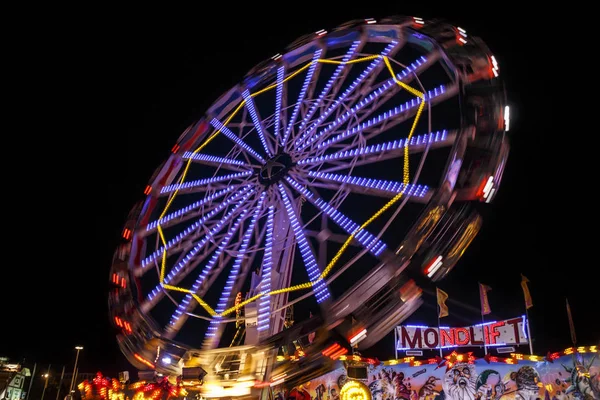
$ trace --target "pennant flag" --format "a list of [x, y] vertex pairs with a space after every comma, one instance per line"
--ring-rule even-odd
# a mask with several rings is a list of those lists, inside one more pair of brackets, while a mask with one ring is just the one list
[[522, 273], [521, 275], [522, 279], [521, 284], [524, 295], [525, 304], [527, 309], [531, 308], [533, 305], [532, 300], [529, 289], [527, 284], [529, 281]]
[[486, 315], [491, 313], [491, 309], [489, 304], [487, 292], [491, 290], [491, 286], [490, 288], [489, 286], [479, 283], [480, 298], [481, 308], [481, 313], [482, 315]]
[[448, 294], [442, 290], [436, 287], [437, 301], [439, 308], [439, 318], [441, 318], [449, 315], [448, 308], [445, 302], [448, 298]]
[[567, 298], [566, 300], [566, 305], [568, 318], [570, 330], [571, 337], [573, 345], [577, 344], [576, 343], [576, 338], [575, 329], [572, 317], [570, 306]]

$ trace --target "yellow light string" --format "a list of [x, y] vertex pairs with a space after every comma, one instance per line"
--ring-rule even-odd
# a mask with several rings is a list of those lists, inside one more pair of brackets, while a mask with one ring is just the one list
[[[264, 296], [268, 296], [300, 290], [308, 289], [322, 281], [332, 269], [355, 237], [371, 223], [392, 206], [404, 195], [409, 183], [409, 153], [408, 144], [413, 135], [425, 105], [424, 94], [397, 79], [387, 56], [373, 55], [351, 60], [346, 62], [335, 60], [319, 59], [315, 61], [311, 61], [284, 79], [282, 83], [286, 82], [302, 72], [316, 62], [327, 64], [350, 64], [367, 61], [379, 58], [383, 59], [395, 83], [401, 87], [422, 100], [415, 117], [404, 147], [403, 180], [403, 189], [379, 210], [353, 232], [347, 239], [317, 279], [313, 282], [307, 282], [286, 288], [277, 289], [272, 291], [254, 296], [218, 314], [202, 299], [193, 291], [175, 286], [164, 284], [164, 279], [166, 268], [167, 244], [160, 222], [170, 207], [186, 177], [194, 156], [208, 145], [214, 138], [220, 134], [221, 130], [219, 129], [209, 136], [206, 141], [193, 151], [187, 162], [176, 189], [171, 195], [164, 209], [158, 219], [157, 230], [163, 246], [160, 275], [160, 283], [164, 289], [190, 294], [212, 317], [223, 317]], [[242, 100], [238, 106], [224, 122], [223, 127], [228, 124], [244, 105], [246, 101]], [[276, 83], [250, 95], [252, 98], [276, 87], [280, 83]]]

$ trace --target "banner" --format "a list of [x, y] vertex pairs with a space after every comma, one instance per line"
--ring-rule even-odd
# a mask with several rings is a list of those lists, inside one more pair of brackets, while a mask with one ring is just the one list
[[532, 298], [527, 284], [529, 281], [525, 276], [521, 274], [522, 279], [521, 284], [524, 295], [525, 305], [527, 310], [533, 306]]
[[441, 318], [449, 315], [448, 307], [445, 303], [445, 302], [448, 298], [448, 294], [442, 290], [438, 288], [436, 288], [437, 301], [439, 308], [439, 318]]
[[480, 298], [481, 308], [481, 313], [482, 315], [486, 315], [491, 313], [491, 309], [489, 303], [487, 292], [491, 290], [491, 287], [488, 286], [483, 284], [479, 283]]
[[433, 327], [410, 325], [403, 325], [396, 327], [398, 342], [396, 346], [397, 350], [424, 349], [435, 349], [441, 346], [445, 348], [456, 347], [474, 347], [483, 346], [484, 335], [487, 346], [521, 345], [528, 344], [528, 339], [526, 333], [526, 318], [523, 316], [501, 321], [484, 323], [482, 333], [482, 324], [464, 327], [439, 327]]

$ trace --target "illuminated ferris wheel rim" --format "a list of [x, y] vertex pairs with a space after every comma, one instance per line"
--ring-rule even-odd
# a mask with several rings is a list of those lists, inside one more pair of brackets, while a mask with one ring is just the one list
[[[393, 58], [393, 52], [401, 49], [409, 36], [417, 31], [408, 27], [395, 26], [397, 39], [384, 36], [387, 54], [365, 55], [358, 51], [359, 46], [368, 42], [367, 28], [359, 34], [347, 54], [348, 60], [341, 56], [322, 58], [322, 50], [326, 47], [328, 35], [317, 33], [317, 39], [270, 61], [271, 66], [255, 72], [260, 78], [254, 79], [254, 74], [249, 74], [245, 86], [234, 88], [219, 99], [206, 115], [210, 116], [192, 126], [182, 135], [171, 156], [156, 179], [147, 189], [149, 197], [133, 234], [133, 245], [130, 263], [134, 276], [142, 275], [153, 266], [162, 277], [156, 293], [169, 297], [168, 291], [183, 292], [187, 289], [165, 282], [173, 270], [167, 271], [162, 261], [170, 249], [166, 239], [161, 243], [164, 248], [142, 258], [145, 234], [158, 232], [190, 218], [189, 210], [169, 213], [169, 207], [165, 207], [159, 218], [150, 221], [150, 212], [156, 205], [157, 198], [198, 191], [207, 193], [204, 199], [190, 205], [191, 209], [212, 205], [213, 200], [220, 199], [227, 205], [218, 212], [240, 205], [242, 201], [251, 202], [256, 209], [244, 212], [241, 206], [228, 214], [239, 221], [237, 227], [234, 221], [216, 226], [223, 230], [229, 225], [229, 231], [235, 231], [248, 220], [253, 227], [260, 219], [267, 219], [259, 240], [266, 243], [262, 246], [247, 245], [237, 256], [268, 250], [278, 243], [267, 226], [272, 225], [279, 205], [279, 212], [294, 213], [292, 194], [303, 197], [306, 201], [339, 225], [332, 215], [339, 215], [336, 209], [350, 193], [367, 193], [398, 200], [403, 196], [403, 201], [392, 218], [396, 216], [407, 200], [417, 200], [431, 204], [433, 200], [441, 204], [440, 196], [433, 189], [417, 185], [418, 172], [410, 185], [407, 180], [396, 182], [356, 177], [339, 173], [309, 169], [331, 161], [344, 162], [353, 165], [373, 157], [404, 158], [405, 151], [426, 153], [434, 147], [455, 146], [457, 139], [467, 136], [468, 128], [431, 132], [431, 107], [426, 107], [429, 115], [428, 133], [414, 135], [412, 131], [407, 138], [367, 146], [368, 139], [351, 143], [331, 154], [325, 151], [350, 137], [361, 137], [382, 120], [393, 120], [413, 116], [427, 104], [433, 105], [459, 93], [458, 80], [456, 74], [453, 85], [436, 87], [428, 91], [421, 87], [422, 96], [379, 115], [374, 119], [364, 118], [352, 128], [342, 129], [343, 123], [374, 102], [377, 97], [390, 91], [404, 89], [420, 95], [419, 90], [402, 83], [413, 79], [419, 83], [419, 73], [437, 61], [446, 58], [444, 51], [432, 40], [433, 50], [411, 64], [403, 65]], [[307, 76], [318, 74], [319, 65], [335, 63], [342, 68], [364, 62], [374, 69], [387, 67], [391, 73], [390, 78], [371, 89], [358, 100], [350, 100], [354, 107], [341, 116], [342, 123], [331, 122], [321, 115], [312, 126], [311, 119], [305, 118], [285, 126], [286, 118], [280, 119], [272, 117], [292, 111], [292, 121], [302, 112], [309, 114], [327, 100], [330, 106], [335, 103], [335, 96], [307, 100], [302, 98], [306, 93], [303, 88], [298, 103], [283, 106], [280, 101], [285, 99], [283, 82], [305, 71]], [[274, 114], [262, 120], [252, 115], [253, 128], [237, 136], [227, 124], [235, 112], [241, 110], [250, 114], [256, 111], [253, 99], [266, 91], [258, 89], [266, 84], [269, 90], [277, 91], [277, 105]], [[365, 230], [358, 230], [361, 225], [351, 220], [345, 230], [349, 237], [363, 247], [363, 252], [380, 252], [376, 256], [393, 253], [380, 239], [382, 231], [375, 235]], [[194, 149], [193, 143], [214, 138], [216, 133], [229, 139], [235, 144], [226, 156], [214, 156], [201, 153], [202, 144]], [[177, 178], [178, 171], [194, 163], [218, 166], [212, 177], [190, 182]], [[314, 273], [310, 281], [301, 288], [309, 291], [317, 283], [322, 283], [317, 294], [328, 294], [327, 286], [341, 271], [323, 283], [325, 273]], [[335, 194], [328, 203], [310, 191], [314, 187], [328, 188], [323, 182], [334, 183]], [[307, 243], [306, 236], [299, 240], [307, 224], [298, 223], [295, 241], [281, 247], [282, 252], [294, 247], [301, 241]], [[228, 168], [227, 182], [238, 182], [235, 186], [214, 181], [221, 168]], [[255, 149], [244, 141], [252, 134], [260, 136], [262, 147]], [[284, 310], [290, 303], [284, 302], [264, 313], [262, 317]], [[196, 228], [204, 228], [204, 238], [212, 231], [205, 228], [210, 221], [205, 219]], [[221, 311], [213, 310], [214, 315], [224, 316], [234, 309], [221, 307]], [[389, 26], [369, 25], [376, 32], [385, 32]], [[149, 312], [148, 302], [142, 302], [141, 307], [143, 313]], [[206, 246], [217, 245], [216, 235], [212, 240], [206, 240]], [[268, 81], [275, 73], [277, 81], [269, 88]], [[302, 254], [305, 264], [311, 263], [311, 256]], [[257, 300], [266, 298], [264, 291], [253, 297]], [[202, 306], [202, 298], [187, 291]], [[287, 75], [279, 72], [299, 68]], [[186, 309], [185, 316], [197, 316]], [[284, 287], [279, 287], [273, 291], [280, 294]], [[403, 67], [400, 71], [394, 70], [392, 65]], [[424, 156], [416, 169], [420, 171]], [[235, 292], [230, 290], [228, 297], [235, 296]], [[308, 76], [304, 87], [311, 84]], [[231, 321], [218, 317], [218, 322]], [[441, 181], [448, 182], [448, 173]], [[215, 128], [209, 135], [208, 126]], [[334, 94], [339, 95], [340, 84]], [[246, 161], [239, 160], [241, 154]], [[248, 229], [249, 237], [254, 233]], [[271, 235], [270, 245], [266, 242]], [[325, 125], [319, 125], [320, 118]]]

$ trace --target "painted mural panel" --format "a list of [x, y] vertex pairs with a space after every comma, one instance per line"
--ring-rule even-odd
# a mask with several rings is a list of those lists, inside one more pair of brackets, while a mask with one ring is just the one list
[[[448, 367], [448, 365], [428, 364], [417, 366], [406, 364], [369, 367], [369, 377], [366, 383], [370, 389], [374, 400], [534, 400], [538, 399], [551, 400], [600, 400], [600, 362], [596, 354], [577, 354], [577, 362], [574, 355], [563, 356], [551, 362], [547, 361], [535, 362], [527, 360], [520, 360], [514, 364], [508, 364], [504, 362], [488, 362], [484, 359], [478, 359], [470, 363], [458, 362]], [[344, 368], [340, 368], [304, 384], [288, 393], [275, 392], [275, 400], [292, 399], [298, 400], [339, 400], [340, 389], [347, 379]]]

